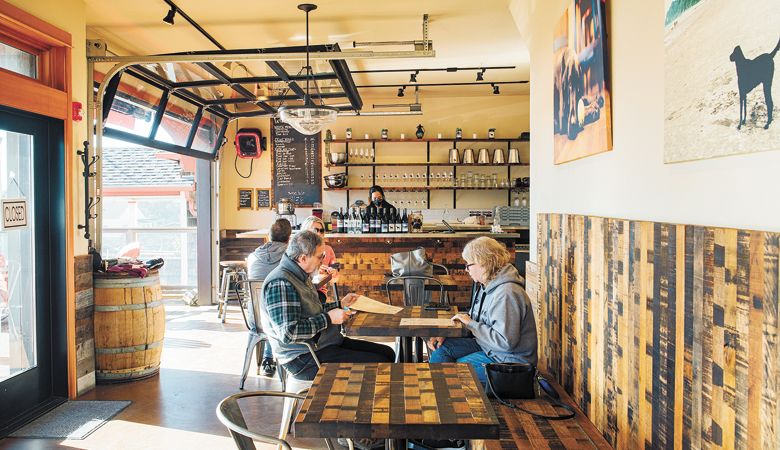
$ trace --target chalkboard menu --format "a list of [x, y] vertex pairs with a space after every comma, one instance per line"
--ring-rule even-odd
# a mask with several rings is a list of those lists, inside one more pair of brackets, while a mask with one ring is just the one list
[[239, 188], [237, 196], [238, 200], [238, 204], [237, 209], [253, 209], [252, 201], [253, 199], [253, 189], [249, 188]]
[[256, 191], [256, 209], [261, 210], [259, 209], [270, 208], [271, 205], [270, 200], [270, 189], [257, 188]]
[[309, 136], [300, 133], [287, 124], [273, 119], [271, 129], [273, 171], [272, 175], [273, 203], [277, 204], [280, 198], [287, 198], [293, 201], [296, 206], [312, 207], [314, 202], [322, 202], [322, 188], [321, 159], [320, 145], [321, 133]]

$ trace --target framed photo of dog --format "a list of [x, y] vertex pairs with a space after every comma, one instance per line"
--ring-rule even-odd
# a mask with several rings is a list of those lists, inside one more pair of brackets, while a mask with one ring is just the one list
[[780, 98], [780, 83], [773, 83], [780, 44], [780, 4], [775, 0], [753, 0], [749, 2], [700, 0], [665, 0], [665, 35], [664, 162], [673, 163], [746, 153], [780, 149], [780, 123], [774, 123], [773, 116], [777, 114], [773, 99]]
[[611, 96], [609, 78], [609, 58], [607, 41], [606, 16], [607, 0], [573, 0], [565, 10], [554, 31], [554, 163], [558, 164], [612, 150], [612, 137]]

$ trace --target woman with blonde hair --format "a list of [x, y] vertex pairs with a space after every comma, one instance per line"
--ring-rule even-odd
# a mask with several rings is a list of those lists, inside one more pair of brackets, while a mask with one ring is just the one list
[[463, 362], [472, 364], [481, 382], [486, 383], [484, 364], [494, 362], [516, 362], [537, 365], [537, 332], [529, 298], [522, 286], [525, 282], [511, 262], [511, 255], [503, 244], [489, 237], [479, 237], [467, 243], [462, 252], [466, 270], [476, 283], [469, 312], [456, 314], [451, 320], [461, 322], [471, 333], [473, 337], [463, 338], [431, 338], [428, 343], [431, 363], [448, 362]]
[[[321, 276], [331, 275], [331, 282], [335, 282], [338, 276], [338, 270], [331, 266], [337, 263], [335, 253], [332, 247], [327, 244], [323, 244], [325, 251], [325, 255], [322, 261], [320, 269], [318, 273]], [[324, 222], [321, 218], [314, 216], [310, 216], [305, 219], [300, 228], [300, 231], [309, 230], [319, 234], [324, 240], [325, 228]], [[326, 298], [328, 293], [327, 286], [327, 282], [318, 287], [318, 289]]]

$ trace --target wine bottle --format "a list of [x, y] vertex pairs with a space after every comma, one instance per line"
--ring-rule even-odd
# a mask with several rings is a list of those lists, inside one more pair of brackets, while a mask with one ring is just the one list
[[402, 221], [400, 211], [396, 210], [395, 216], [396, 224], [396, 233], [402, 233]]
[[404, 208], [403, 216], [401, 218], [401, 224], [402, 228], [401, 232], [406, 233], [410, 232], [409, 231], [408, 217], [406, 208]]
[[370, 208], [368, 212], [369, 216], [369, 233], [376, 233], [376, 221], [377, 217], [376, 212], [376, 208]]
[[365, 234], [370, 232], [370, 218], [369, 213], [368, 211], [364, 209], [365, 210], [361, 210], [362, 228], [361, 233]]
[[334, 212], [331, 213], [331, 217], [330, 230], [333, 233], [337, 233], [338, 227], [337, 219], [338, 217], [338, 213], [334, 211]]
[[362, 230], [362, 221], [361, 221], [357, 211], [357, 208], [355, 208], [354, 207], [352, 216], [353, 224], [353, 233], [358, 234], [360, 234]]
[[337, 224], [336, 233], [343, 233], [344, 231], [344, 217], [342, 208], [340, 206], [339, 211], [339, 213], [337, 217]]
[[383, 208], [380, 210], [381, 222], [381, 233], [388, 233], [389, 231], [389, 224], [388, 217], [387, 217], [389, 213]]
[[395, 224], [394, 211], [393, 209], [389, 209], [388, 218], [388, 232], [393, 234], [396, 230], [395, 229]]

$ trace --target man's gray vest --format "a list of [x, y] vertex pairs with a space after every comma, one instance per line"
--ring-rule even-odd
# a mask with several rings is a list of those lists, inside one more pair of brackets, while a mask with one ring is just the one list
[[[283, 279], [293, 286], [300, 298], [301, 308], [301, 320], [324, 313], [323, 307], [318, 294], [309, 277], [298, 264], [285, 254], [280, 263], [266, 278], [263, 284], [261, 304], [261, 319], [263, 330], [269, 339], [273, 353], [279, 363], [284, 364], [309, 351], [306, 346], [296, 343], [285, 343], [280, 334], [270, 321], [265, 297], [266, 287], [274, 280]], [[311, 342], [317, 350], [332, 345], [338, 345], [342, 343], [343, 339], [338, 326], [332, 324], [319, 334], [315, 342]]]

